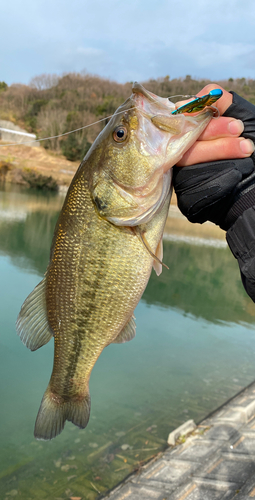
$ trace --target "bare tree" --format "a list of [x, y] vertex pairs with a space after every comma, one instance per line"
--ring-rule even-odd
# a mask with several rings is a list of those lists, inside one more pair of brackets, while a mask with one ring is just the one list
[[[37, 121], [39, 129], [39, 138], [51, 137], [59, 135], [65, 132], [65, 128], [66, 122], [67, 112], [60, 109], [52, 108], [47, 107], [47, 108], [42, 109], [38, 115]], [[60, 150], [60, 138], [54, 138], [46, 141], [42, 144], [45, 146], [56, 151]]]
[[59, 80], [59, 76], [56, 74], [42, 74], [32, 78], [30, 81], [30, 87], [35, 88], [40, 91], [40, 90], [44, 90], [49, 89], [57, 85]]

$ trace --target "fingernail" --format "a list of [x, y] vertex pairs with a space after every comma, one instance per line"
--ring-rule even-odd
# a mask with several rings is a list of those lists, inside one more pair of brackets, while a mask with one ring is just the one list
[[243, 139], [242, 141], [241, 139], [240, 145], [241, 151], [245, 154], [250, 155], [254, 152], [255, 148], [255, 146], [252, 140], [248, 139]]
[[244, 128], [244, 125], [242, 121], [240, 120], [231, 120], [233, 121], [229, 122], [228, 127], [229, 132], [233, 135], [239, 135], [243, 132]]

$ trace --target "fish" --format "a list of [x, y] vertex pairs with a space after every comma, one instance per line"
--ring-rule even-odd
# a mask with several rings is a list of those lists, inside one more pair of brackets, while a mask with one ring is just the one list
[[166, 98], [159, 97], [148, 91], [141, 84], [133, 83], [132, 94], [116, 111], [95, 141], [81, 163], [71, 183], [54, 231], [49, 263], [44, 277], [23, 303], [16, 324], [17, 332], [25, 346], [33, 351], [43, 346], [54, 336], [54, 360], [52, 374], [41, 403], [35, 423], [34, 436], [38, 439], [49, 440], [57, 436], [63, 429], [66, 421], [70, 421], [81, 429], [88, 425], [91, 405], [89, 387], [90, 374], [103, 349], [113, 343], [121, 344], [133, 339], [136, 333], [134, 311], [145, 289], [153, 266], [157, 274], [161, 273], [163, 256], [162, 237], [171, 198], [172, 167], [196, 140], [212, 118], [212, 110], [206, 110], [195, 116], [171, 115], [176, 106]]

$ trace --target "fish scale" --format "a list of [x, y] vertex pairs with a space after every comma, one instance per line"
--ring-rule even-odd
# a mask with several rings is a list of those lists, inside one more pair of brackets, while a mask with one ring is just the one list
[[[52, 306], [53, 315], [47, 314], [52, 329], [55, 333], [55, 356], [66, 361], [60, 368], [57, 363], [50, 384], [51, 391], [55, 392], [64, 376], [65, 381], [72, 378], [72, 386], [64, 384], [65, 390], [63, 396], [75, 395], [75, 391], [77, 386], [86, 393], [90, 372], [103, 348], [114, 339], [131, 315], [148, 280], [148, 271], [150, 271], [152, 258], [147, 254], [136, 235], [130, 230], [119, 228], [100, 218], [91, 199], [88, 188], [83, 189], [82, 203], [78, 205], [83, 207], [84, 213], [79, 212], [79, 217], [84, 220], [84, 214], [90, 219], [90, 232], [84, 231], [80, 241], [76, 236], [74, 248], [72, 236], [70, 241], [60, 238], [60, 244], [56, 241], [57, 251], [53, 250], [53, 258], [48, 271], [47, 300]], [[56, 299], [56, 287], [64, 288], [66, 298], [71, 295], [73, 286], [76, 291], [74, 301], [65, 300], [65, 318], [61, 320], [61, 328], [57, 323], [59, 317], [63, 316]], [[70, 218], [65, 210], [59, 224], [66, 229], [67, 234], [69, 225], [73, 226], [74, 209], [69, 203]], [[73, 277], [70, 291], [66, 280], [66, 268]], [[78, 349], [76, 343], [70, 346], [69, 337], [81, 338]], [[66, 332], [68, 336], [67, 342], [58, 341], [58, 337], [62, 338], [62, 332]], [[136, 261], [142, 258], [143, 263], [139, 271]], [[153, 249], [157, 241], [156, 237], [154, 243], [149, 235]], [[59, 267], [59, 255], [63, 265]], [[129, 253], [133, 258], [130, 266]], [[79, 185], [79, 178], [74, 181]], [[57, 276], [54, 269], [58, 270]], [[97, 342], [95, 350], [95, 339]], [[63, 249], [61, 244], [63, 240]], [[72, 320], [70, 325], [70, 316]]]
[[171, 116], [173, 106], [169, 101], [151, 94], [138, 84], [134, 84], [132, 96], [120, 107], [93, 144], [76, 173], [69, 189], [55, 229], [50, 255], [50, 261], [44, 278], [25, 300], [17, 320], [17, 331], [25, 345], [34, 351], [54, 337], [54, 362], [51, 378], [42, 400], [35, 424], [35, 437], [39, 439], [52, 439], [62, 431], [67, 419], [82, 429], [87, 426], [90, 410], [89, 378], [96, 361], [104, 348], [112, 343], [123, 343], [135, 337], [135, 322], [133, 313], [147, 284], [153, 266], [158, 275], [162, 269], [162, 237], [171, 197], [171, 168], [197, 138], [211, 118], [212, 113], [208, 111], [193, 118], [182, 115]]

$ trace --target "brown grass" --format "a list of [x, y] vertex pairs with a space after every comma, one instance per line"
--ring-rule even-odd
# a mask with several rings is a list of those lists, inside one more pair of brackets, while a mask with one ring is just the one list
[[[4, 146], [0, 148], [0, 161], [8, 163], [11, 167], [6, 176], [6, 180], [10, 182], [15, 182], [15, 176], [16, 178], [15, 170], [20, 169], [22, 170], [27, 169], [35, 171], [40, 174], [46, 176], [51, 176], [56, 179], [59, 185], [65, 186], [69, 186], [73, 176], [79, 166], [79, 162], [73, 162], [69, 161], [63, 156], [46, 150], [42, 147], [33, 147], [18, 145], [13, 146]], [[2, 141], [0, 144], [4, 144]]]

